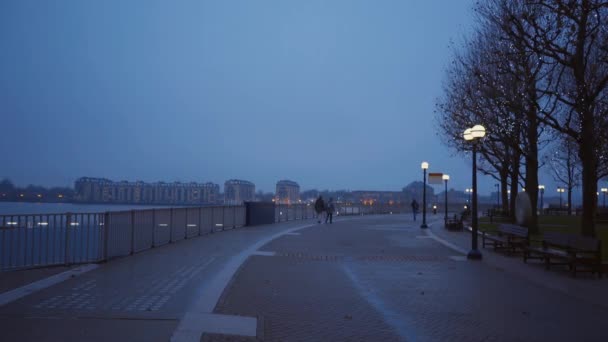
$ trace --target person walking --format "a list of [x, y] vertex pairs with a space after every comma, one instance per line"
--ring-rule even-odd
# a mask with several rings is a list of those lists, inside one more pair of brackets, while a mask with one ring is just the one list
[[321, 222], [321, 215], [325, 210], [325, 204], [323, 199], [321, 195], [319, 195], [319, 196], [315, 202], [314, 208], [317, 215], [318, 224], [322, 223]]
[[414, 221], [416, 221], [416, 217], [419, 207], [419, 206], [416, 200], [414, 198], [411, 203], [412, 210], [413, 216]]
[[325, 221], [326, 225], [328, 221], [328, 219], [330, 224], [333, 224], [333, 212], [335, 211], [335, 207], [333, 202], [333, 198], [330, 198], [326, 205], [326, 209], [327, 215]]

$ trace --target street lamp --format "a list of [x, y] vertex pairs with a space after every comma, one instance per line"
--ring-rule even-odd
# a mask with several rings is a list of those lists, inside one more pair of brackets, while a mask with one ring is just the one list
[[608, 192], [608, 188], [601, 188], [601, 192], [603, 193], [603, 206], [605, 209], [606, 205], [606, 193]]
[[465, 190], [465, 191], [468, 195], [468, 203], [472, 202], [471, 201], [471, 199], [472, 189], [468, 188], [466, 189]]
[[538, 188], [540, 192], [540, 213], [542, 214], [544, 206], [543, 205], [544, 192], [545, 186], [543, 185], [539, 185]]
[[423, 171], [423, 221], [421, 227], [422, 228], [428, 228], [427, 224], [426, 223], [426, 173], [429, 166], [429, 162], [421, 162], [421, 167]]
[[565, 189], [560, 187], [559, 186], [557, 190], [560, 195], [560, 210], [562, 207], [562, 195], [565, 191]]
[[448, 185], [449, 175], [445, 174], [442, 177], [445, 183], [445, 209], [444, 226], [447, 225], [448, 215]]
[[476, 159], [477, 147], [479, 140], [483, 138], [486, 133], [485, 128], [481, 125], [476, 125], [465, 130], [463, 136], [466, 142], [472, 142], [472, 155], [473, 159], [472, 172], [472, 208], [471, 212], [472, 216], [472, 247], [467, 256], [468, 259], [473, 260], [482, 260], [482, 255], [478, 248], [478, 230], [477, 185], [477, 163]]

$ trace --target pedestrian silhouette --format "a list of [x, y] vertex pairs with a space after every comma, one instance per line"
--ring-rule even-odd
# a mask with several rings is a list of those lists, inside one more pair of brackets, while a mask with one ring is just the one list
[[333, 198], [330, 198], [326, 205], [326, 209], [327, 215], [325, 221], [326, 224], [328, 221], [331, 225], [333, 222], [333, 212], [335, 211], [335, 207], [333, 202]]
[[413, 216], [414, 221], [416, 221], [416, 217], [419, 207], [419, 206], [416, 200], [414, 198], [411, 203], [412, 210]]
[[321, 222], [321, 216], [322, 214], [325, 210], [325, 204], [323, 199], [321, 195], [320, 195], [315, 202], [314, 208], [317, 215], [318, 224], [322, 223]]

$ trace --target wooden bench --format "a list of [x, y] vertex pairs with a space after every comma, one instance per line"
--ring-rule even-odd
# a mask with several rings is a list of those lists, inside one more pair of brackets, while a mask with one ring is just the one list
[[572, 275], [576, 277], [576, 273], [585, 271], [595, 273], [602, 277], [601, 240], [594, 238], [556, 232], [547, 232], [543, 235], [542, 246], [528, 246], [524, 253], [524, 262], [530, 259], [540, 259], [544, 261], [546, 269], [550, 269], [551, 265], [568, 265]]
[[492, 246], [494, 250], [505, 250], [509, 253], [514, 253], [520, 250], [524, 250], [529, 244], [529, 232], [528, 228], [511, 224], [501, 224], [496, 234], [489, 234], [485, 232], [482, 233], [482, 247], [484, 248], [488, 245]]
[[598, 212], [596, 215], [596, 221], [595, 219], [596, 224], [608, 224], [608, 212], [602, 211], [603, 212]]
[[445, 228], [449, 230], [463, 230], [464, 226], [463, 221], [464, 218], [462, 214], [459, 218], [457, 215], [454, 215], [453, 218], [448, 218], [445, 223]]

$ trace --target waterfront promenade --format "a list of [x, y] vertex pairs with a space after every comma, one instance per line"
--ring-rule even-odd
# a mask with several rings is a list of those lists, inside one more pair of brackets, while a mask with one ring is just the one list
[[340, 218], [332, 225], [319, 225], [310, 220], [241, 228], [182, 241], [102, 264], [75, 268], [84, 272], [54, 285], [30, 294], [26, 291], [20, 298], [0, 306], [0, 329], [3, 341], [377, 341], [606, 341], [608, 330], [603, 324], [608, 318], [608, 280], [589, 277], [570, 278], [566, 272], [546, 271], [540, 266], [523, 264], [519, 258], [504, 257], [485, 250], [482, 262], [466, 261], [463, 252], [467, 252], [470, 235], [465, 232], [446, 232], [439, 225], [439, 215], [430, 217], [430, 230], [423, 230], [407, 214]]

